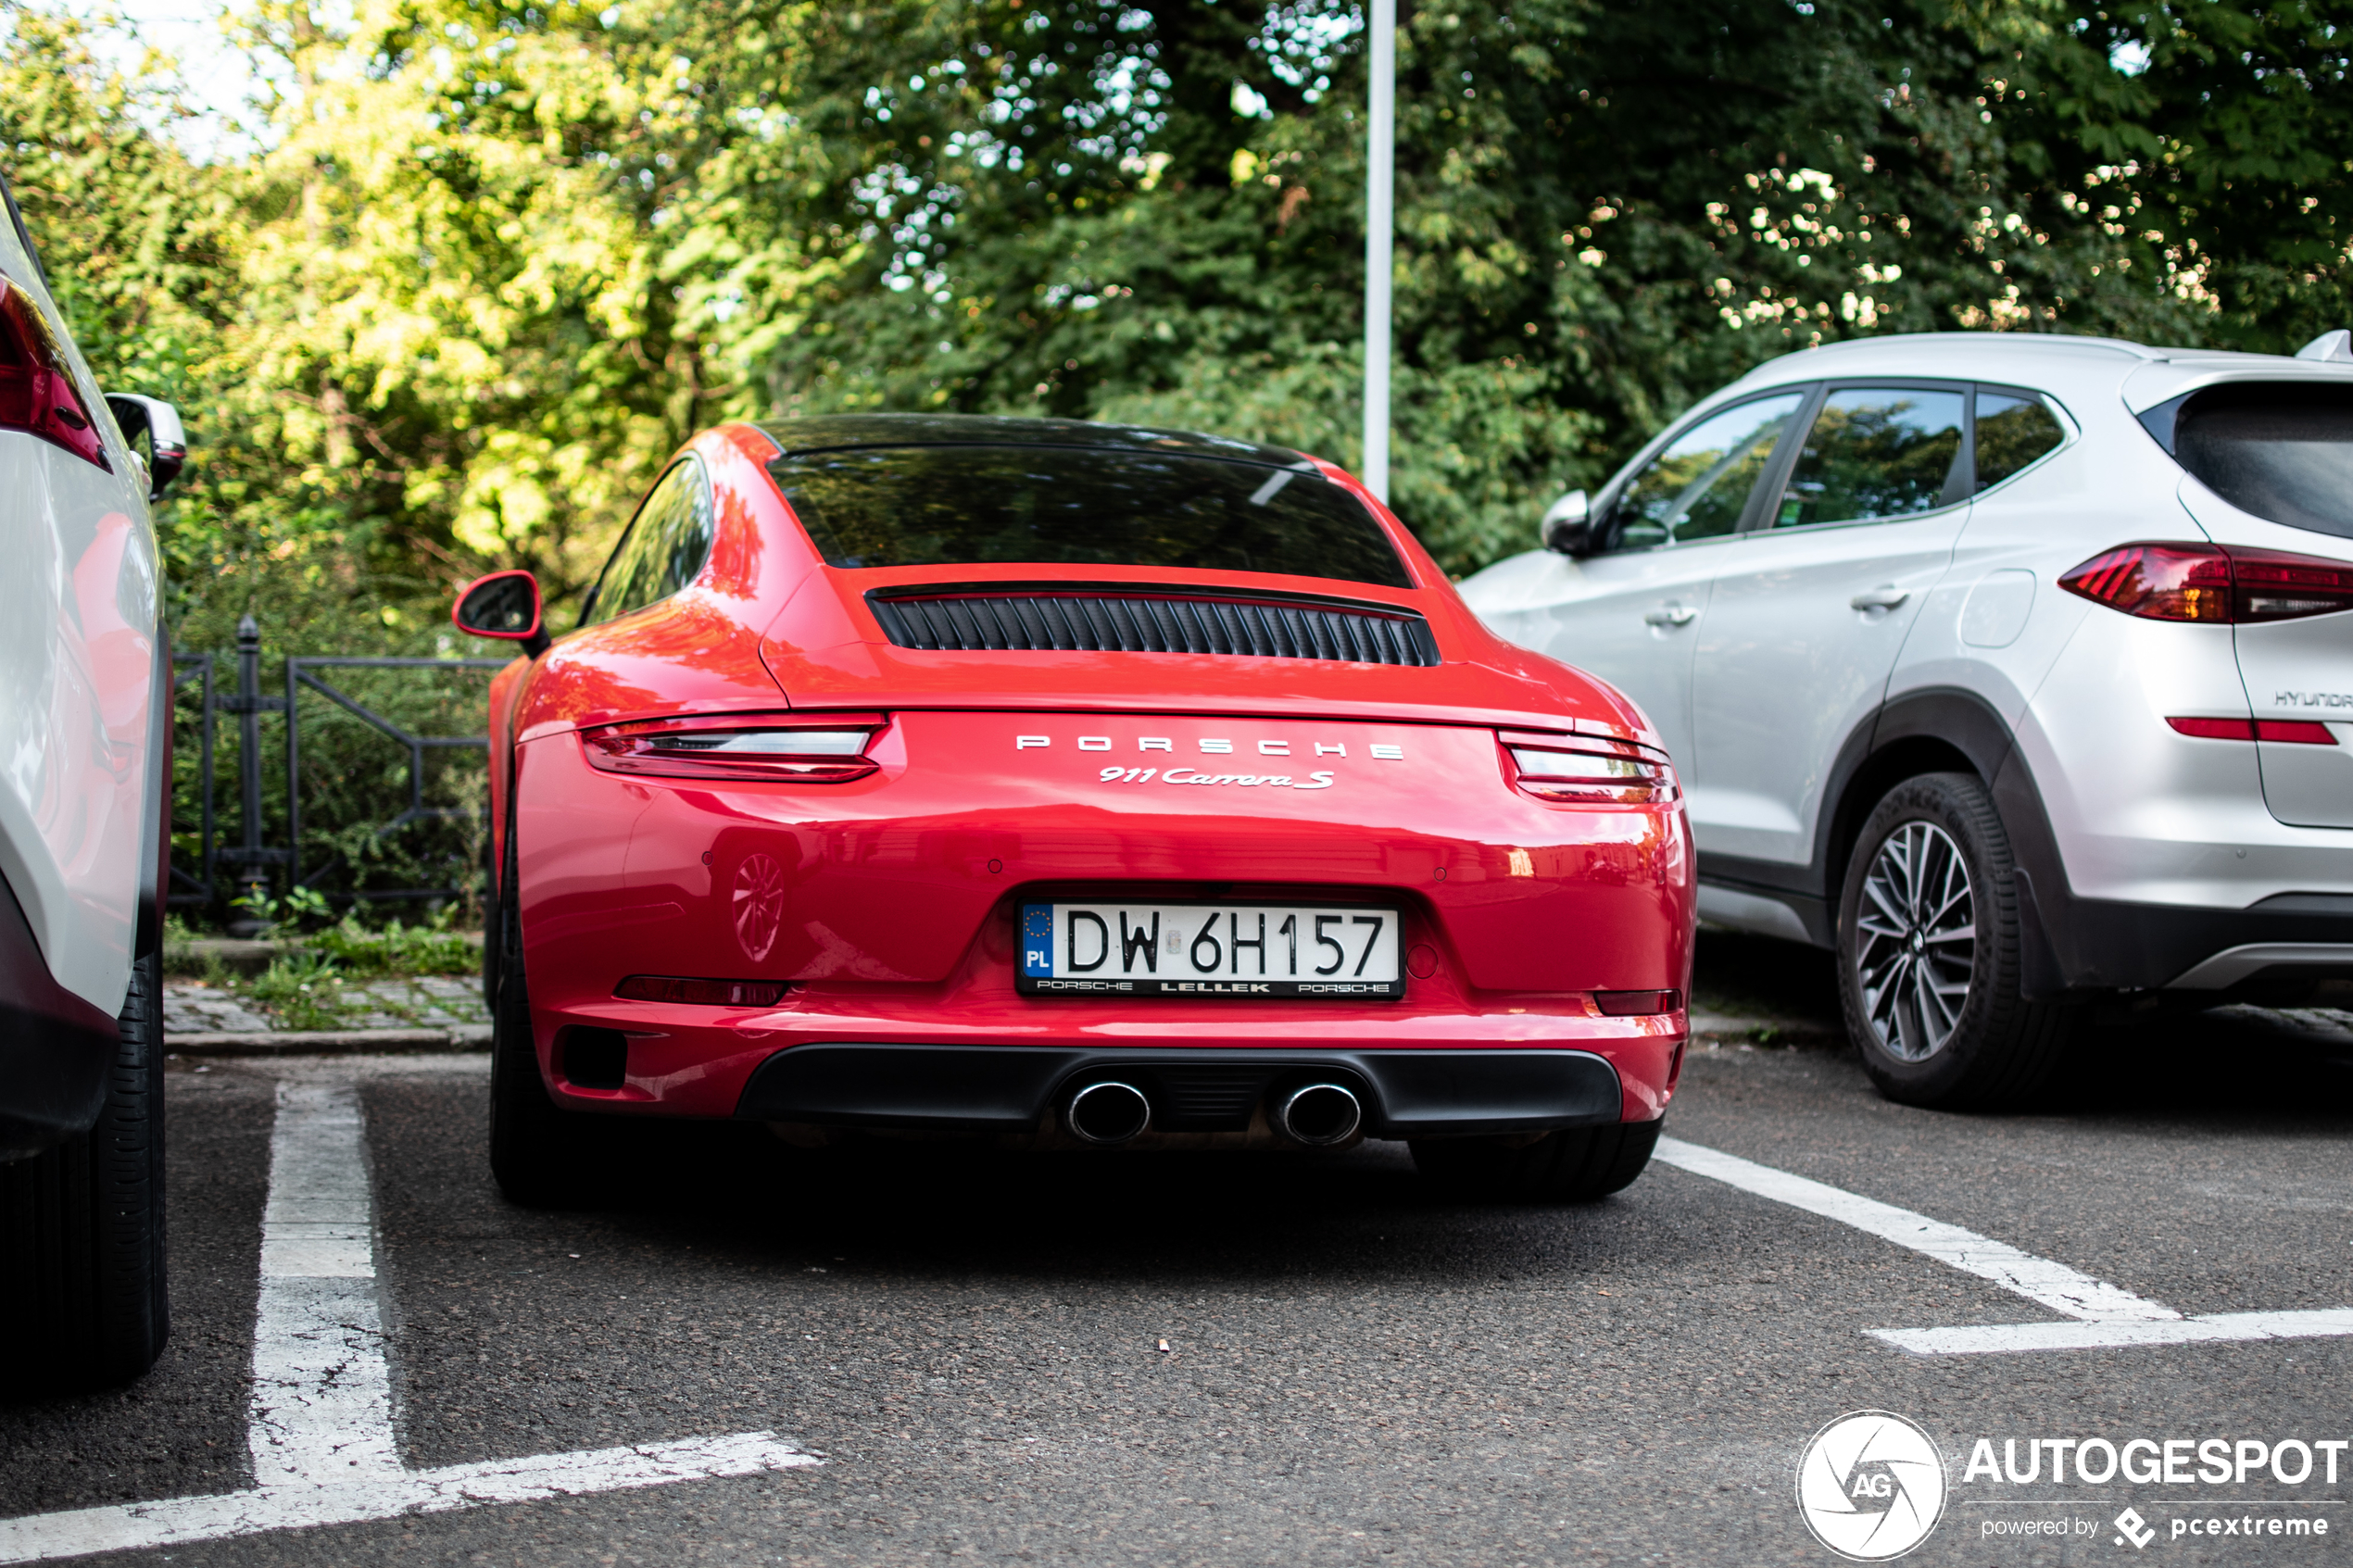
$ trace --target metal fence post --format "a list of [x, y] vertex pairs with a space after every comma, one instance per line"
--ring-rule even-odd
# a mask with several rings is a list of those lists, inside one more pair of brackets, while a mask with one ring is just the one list
[[250, 937], [260, 935], [270, 927], [256, 907], [268, 896], [268, 865], [286, 859], [286, 851], [266, 848], [263, 840], [259, 719], [261, 712], [286, 708], [286, 699], [261, 696], [259, 690], [260, 632], [256, 619], [250, 613], [240, 620], [237, 633], [237, 694], [220, 705], [239, 715], [239, 776], [242, 827], [240, 846], [220, 850], [220, 858], [239, 867], [235, 879], [248, 906], [228, 927], [233, 936]]
[[[209, 654], [173, 654], [174, 673], [170, 694], [176, 709], [172, 720], [177, 722], [176, 704], [179, 695], [192, 680], [199, 684], [200, 699], [198, 734], [199, 832], [198, 874], [192, 876], [175, 864], [170, 869], [176, 886], [167, 895], [170, 905], [209, 907], [217, 897], [215, 771], [215, 739], [217, 691], [215, 684], [216, 656]], [[194, 891], [181, 891], [175, 884], [184, 884]]]

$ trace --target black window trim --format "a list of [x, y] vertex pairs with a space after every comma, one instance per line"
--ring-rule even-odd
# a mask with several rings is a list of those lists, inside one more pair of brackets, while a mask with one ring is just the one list
[[[1762, 483], [1740, 531], [1730, 537], [1803, 535], [1822, 530], [1875, 526], [1929, 519], [1969, 504], [1975, 481], [1975, 392], [1982, 383], [1965, 378], [1858, 375], [1836, 378], [1815, 383], [1802, 422], [1794, 427], [1798, 438], [1778, 453], [1768, 483]], [[1939, 504], [1923, 511], [1886, 517], [1855, 519], [1777, 528], [1770, 522], [1775, 507], [1767, 497], [1778, 498], [1785, 489], [1803, 446], [1803, 439], [1831, 395], [1837, 391], [1875, 389], [1958, 392], [1963, 403], [1962, 442]], [[1998, 387], [1998, 391], [2024, 391], [2028, 389]]]
[[1092, 445], [1072, 442], [999, 440], [924, 440], [905, 439], [862, 441], [780, 450], [766, 460], [764, 468], [800, 458], [854, 451], [931, 449], [1044, 450], [1176, 458], [1232, 464], [1271, 470], [1289, 470], [1332, 483], [1313, 458], [1302, 455], [1288, 462], [1276, 462], [1269, 458], [1222, 453], [1166, 450], [1145, 446], [1138, 447]]
[[[673, 473], [681, 468], [692, 465], [706, 493], [711, 492], [712, 488], [707, 467], [697, 453], [689, 450], [665, 467], [643, 496], [584, 599], [574, 624], [576, 630], [601, 623], [592, 620], [603, 588], [614, 563], [627, 547], [648, 505]], [[708, 569], [711, 555], [715, 552], [717, 511], [713, 494], [713, 515], [714, 535], [711, 550], [707, 550], [703, 564], [691, 578], [672, 595], [636, 608], [643, 609], [662, 602], [698, 581]]]
[[[1969, 448], [1970, 482], [1974, 488], [1968, 499], [1973, 501], [2006, 487], [2065, 453], [2082, 438], [2082, 427], [2057, 397], [2045, 391], [2019, 384], [1980, 382], [1972, 383], [1969, 419]], [[2062, 432], [2061, 441], [2027, 465], [1988, 486], [1978, 482], [1975, 457], [1976, 404], [1979, 396], [1987, 394], [2022, 397], [2038, 402], [2053, 414]]]
[[1683, 434], [1723, 414], [1755, 403], [1794, 394], [1799, 395], [1798, 414], [1778, 438], [1763, 471], [1764, 478], [1755, 483], [1733, 531], [1686, 541], [1673, 540], [1636, 546], [1614, 546], [1595, 551], [1595, 558], [1624, 556], [1725, 543], [1741, 538], [1751, 530], [1767, 480], [1783, 473], [1785, 462], [1793, 459], [1791, 433], [1810, 428], [1811, 416], [1818, 402], [1819, 383], [1791, 383], [1762, 388], [1751, 395], [1704, 408], [1673, 423], [1632, 458], [1597, 500], [1594, 507], [1607, 527], [1627, 485]]

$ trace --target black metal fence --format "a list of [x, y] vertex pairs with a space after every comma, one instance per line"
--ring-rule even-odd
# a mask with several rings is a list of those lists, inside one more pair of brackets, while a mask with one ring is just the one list
[[[176, 764], [173, 852], [168, 901], [176, 908], [221, 915], [240, 897], [251, 905], [301, 887], [345, 903], [452, 899], [472, 891], [456, 874], [439, 885], [372, 885], [347, 846], [359, 842], [378, 848], [437, 822], [462, 822], [477, 831], [487, 819], [484, 804], [435, 803], [429, 787], [429, 759], [437, 754], [487, 751], [485, 734], [426, 733], [412, 717], [391, 712], [384, 682], [367, 696], [353, 692], [347, 671], [409, 672], [418, 681], [468, 671], [478, 689], [507, 659], [289, 656], [283, 659], [284, 695], [264, 695], [260, 627], [249, 615], [240, 622], [234, 655], [181, 654], [174, 659], [175, 720], [181, 737], [194, 731], [195, 765]], [[368, 746], [399, 748], [406, 788], [343, 789], [323, 823], [314, 798], [310, 837], [306, 839], [305, 800], [369, 770]], [[224, 814], [217, 776], [224, 745], [234, 752], [235, 801]], [[275, 714], [283, 793], [269, 775], [263, 720]], [[337, 730], [321, 747], [322, 723], [341, 713], [360, 727]], [[219, 721], [223, 713], [235, 718], [233, 737], [224, 743]], [[393, 866], [413, 868], [423, 862], [414, 854], [389, 857]], [[305, 771], [306, 708], [312, 741], [311, 769]], [[221, 690], [224, 663], [234, 666], [234, 689]], [[484, 693], [476, 688], [471, 710], [479, 725]], [[445, 850], [434, 863], [454, 873], [458, 868]], [[234, 817], [233, 841], [222, 830], [223, 814]]]

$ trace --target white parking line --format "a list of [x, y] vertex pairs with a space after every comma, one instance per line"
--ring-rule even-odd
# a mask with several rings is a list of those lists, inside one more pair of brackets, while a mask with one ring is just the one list
[[1662, 1136], [1655, 1157], [1666, 1163], [1857, 1228], [1996, 1284], [2075, 1321], [1868, 1332], [1895, 1348], [1921, 1355], [2007, 1353], [2328, 1336], [2353, 1336], [2353, 1309], [2214, 1314], [2191, 1317], [2060, 1264], [1944, 1222], [1710, 1148]]
[[1797, 1175], [1674, 1138], [1659, 1139], [1656, 1159], [1747, 1191], [1853, 1226], [1987, 1280], [2073, 1319], [2094, 1322], [2144, 1322], [2179, 1320], [2182, 1314], [2059, 1264], [1967, 1230]]
[[2157, 1323], [2054, 1323], [1871, 1331], [1875, 1337], [1918, 1355], [1947, 1355], [2130, 1348], [2183, 1344], [2353, 1336], [2353, 1310], [2336, 1309], [2200, 1315]]
[[249, 1441], [257, 1486], [236, 1493], [100, 1507], [0, 1521], [0, 1563], [33, 1562], [291, 1529], [754, 1474], [822, 1462], [768, 1431], [410, 1471], [399, 1462], [375, 1282], [372, 1207], [356, 1085], [343, 1081], [279, 1084], [257, 1319]]

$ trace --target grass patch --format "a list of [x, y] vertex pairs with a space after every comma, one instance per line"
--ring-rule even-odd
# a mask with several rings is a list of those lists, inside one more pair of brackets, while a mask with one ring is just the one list
[[371, 999], [349, 996], [344, 980], [322, 955], [302, 952], [280, 958], [251, 982], [245, 995], [274, 1014], [285, 1027], [295, 1030], [333, 1030], [347, 1026], [354, 1016], [371, 1010]]
[[439, 974], [465, 975], [480, 972], [481, 946], [464, 935], [433, 926], [405, 926], [396, 919], [381, 931], [368, 931], [348, 916], [343, 922], [305, 939], [305, 951], [332, 963], [337, 971], [354, 977], [371, 978], [388, 975]]

